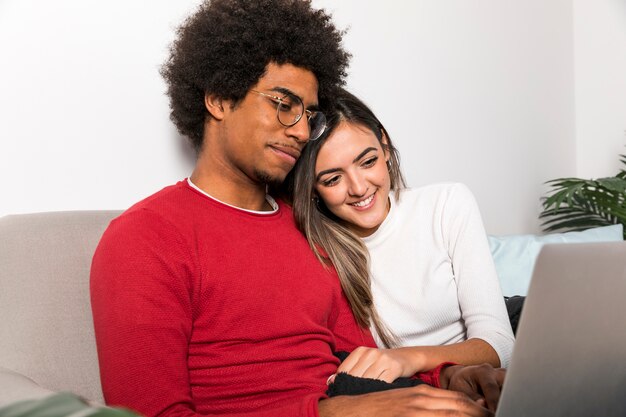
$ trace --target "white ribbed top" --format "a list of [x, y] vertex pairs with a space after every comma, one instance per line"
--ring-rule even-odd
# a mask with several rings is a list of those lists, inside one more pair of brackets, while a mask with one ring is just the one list
[[[490, 344], [499, 356], [502, 368], [509, 365], [514, 339], [477, 203], [468, 188], [462, 184], [449, 184], [438, 184], [402, 191], [400, 201], [396, 202], [394, 194], [390, 195], [391, 208], [384, 222], [374, 234], [363, 239], [370, 252], [374, 302], [382, 319], [399, 338], [402, 346], [431, 346], [455, 343], [471, 338], [479, 338]], [[375, 338], [379, 341], [376, 332], [372, 329]]]

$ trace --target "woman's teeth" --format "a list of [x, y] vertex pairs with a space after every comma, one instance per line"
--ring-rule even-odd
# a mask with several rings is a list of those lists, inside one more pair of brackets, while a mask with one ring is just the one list
[[356, 203], [351, 203], [351, 205], [358, 207], [362, 207], [368, 205], [373, 200], [374, 196], [374, 194], [371, 195], [371, 196], [366, 199]]

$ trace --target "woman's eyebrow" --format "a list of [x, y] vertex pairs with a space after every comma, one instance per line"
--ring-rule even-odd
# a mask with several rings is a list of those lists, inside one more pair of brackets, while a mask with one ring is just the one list
[[374, 147], [368, 147], [356, 157], [353, 161], [354, 164], [369, 152], [373, 150], [376, 151], [376, 148]]
[[331, 169], [323, 170], [316, 175], [316, 181], [319, 181], [322, 176], [326, 174], [333, 173], [342, 170], [339, 168], [333, 168]]

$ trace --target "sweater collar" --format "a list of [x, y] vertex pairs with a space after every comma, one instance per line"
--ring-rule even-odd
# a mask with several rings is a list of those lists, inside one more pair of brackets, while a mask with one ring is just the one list
[[204, 191], [192, 182], [190, 178], [186, 178], [186, 181], [189, 186], [202, 194], [215, 201], [226, 206], [245, 212], [254, 214], [263, 215], [269, 215], [274, 214], [278, 211], [279, 207], [276, 201], [270, 195], [266, 194], [266, 200], [270, 205], [273, 209], [270, 211], [260, 211], [244, 209], [224, 202], [212, 196]]

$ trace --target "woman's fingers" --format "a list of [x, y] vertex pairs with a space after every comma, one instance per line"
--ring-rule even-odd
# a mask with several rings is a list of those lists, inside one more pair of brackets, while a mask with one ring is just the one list
[[366, 378], [379, 379], [383, 380], [387, 382], [391, 382], [401, 376], [402, 368], [399, 362], [394, 356], [392, 350], [384, 350], [361, 347], [351, 353], [338, 368], [337, 373], [344, 372], [354, 376]]

